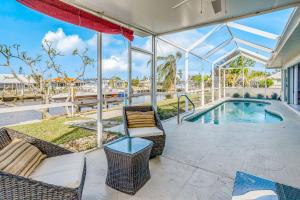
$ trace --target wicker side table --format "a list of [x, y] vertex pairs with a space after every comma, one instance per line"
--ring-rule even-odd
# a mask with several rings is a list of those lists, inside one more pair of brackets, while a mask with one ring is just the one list
[[133, 195], [150, 179], [149, 163], [149, 159], [153, 143], [154, 142], [144, 139], [140, 138], [136, 138], [124, 137], [112, 142], [105, 145], [104, 150], [106, 154], [108, 166], [106, 181], [106, 184], [111, 187], [122, 192]]

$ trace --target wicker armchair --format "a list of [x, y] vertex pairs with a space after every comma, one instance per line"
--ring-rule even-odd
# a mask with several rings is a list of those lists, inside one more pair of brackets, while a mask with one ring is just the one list
[[[23, 177], [7, 173], [0, 171], [0, 199], [17, 200], [21, 199], [44, 200], [80, 200], [82, 195], [86, 172], [86, 164], [84, 164], [84, 168], [80, 185], [78, 188], [67, 188], [59, 186], [49, 184]], [[7, 128], [2, 128], [0, 131], [0, 150], [10, 143], [13, 138], [19, 138], [25, 140], [35, 146], [45, 154], [49, 157], [57, 156], [74, 153], [70, 151], [50, 143], [37, 139]]]
[[[150, 156], [152, 158], [159, 155], [162, 155], [165, 145], [166, 135], [160, 120], [158, 116], [157, 112], [153, 112], [155, 113], [155, 120], [157, 128], [161, 130], [163, 133], [163, 135], [156, 136], [142, 137], [143, 138], [153, 141], [154, 144], [153, 145]], [[150, 111], [155, 111], [153, 107], [154, 106], [126, 106], [124, 107], [123, 108], [124, 124], [125, 134], [129, 136], [130, 136], [130, 134], [128, 128], [128, 121], [126, 113], [128, 111], [139, 111], [143, 112]]]

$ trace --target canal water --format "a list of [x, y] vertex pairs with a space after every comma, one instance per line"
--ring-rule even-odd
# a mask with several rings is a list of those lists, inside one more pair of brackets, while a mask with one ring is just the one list
[[[33, 111], [27, 111], [8, 113], [0, 114], [0, 127], [3, 126], [12, 125], [35, 120], [39, 120], [43, 117], [41, 112], [32, 110]], [[151, 96], [149, 95], [144, 96], [133, 97], [132, 99], [132, 103], [135, 104], [150, 103], [151, 101]], [[58, 108], [51, 108], [50, 107], [49, 112], [51, 116], [57, 116], [66, 114], [66, 110], [63, 106]], [[34, 101], [30, 101], [28, 102], [19, 102], [12, 106], [14, 106], [38, 105], [42, 102]], [[157, 97], [157, 101], [165, 99], [165, 95], [158, 95]], [[111, 104], [110, 103], [109, 108], [113, 108], [114, 107], [119, 106], [119, 104]], [[0, 109], [9, 107], [10, 106], [0, 105]], [[85, 108], [81, 110], [84, 111], [91, 110], [91, 108]]]

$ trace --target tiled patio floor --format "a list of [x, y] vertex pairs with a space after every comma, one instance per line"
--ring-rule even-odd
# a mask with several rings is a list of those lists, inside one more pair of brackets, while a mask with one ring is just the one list
[[107, 167], [105, 154], [101, 149], [90, 152], [87, 156], [87, 179], [84, 190], [83, 198], [86, 200], [124, 200], [128, 199], [145, 200], [212, 200], [222, 200], [231, 199], [231, 195], [235, 174], [237, 170], [246, 172], [292, 186], [300, 188], [300, 116], [278, 101], [273, 103], [270, 107], [270, 110], [281, 113], [284, 118], [284, 122], [277, 124], [230, 124], [226, 125], [198, 124], [186, 122], [181, 125], [176, 125], [176, 120], [171, 120], [164, 123], [167, 134], [167, 139], [166, 148], [163, 156], [150, 160], [151, 179], [146, 184], [136, 195], [132, 196], [119, 192], [105, 185], [106, 169]]

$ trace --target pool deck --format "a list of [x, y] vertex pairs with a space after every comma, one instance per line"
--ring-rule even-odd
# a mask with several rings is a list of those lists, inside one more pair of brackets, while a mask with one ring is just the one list
[[150, 161], [151, 178], [142, 189], [132, 196], [119, 192], [105, 185], [105, 181], [107, 165], [105, 155], [102, 149], [95, 150], [87, 154], [87, 175], [83, 195], [83, 199], [88, 200], [155, 200], [187, 200], [230, 200], [236, 171], [242, 171], [278, 182], [300, 188], [300, 115], [287, 106], [280, 102], [275, 101], [271, 101], [271, 105], [267, 109], [282, 115], [284, 122], [273, 124], [248, 124], [238, 123], [222, 125], [205, 124], [186, 122], [180, 125], [176, 125], [176, 119], [172, 119], [163, 123], [167, 136], [166, 147], [163, 155]]

